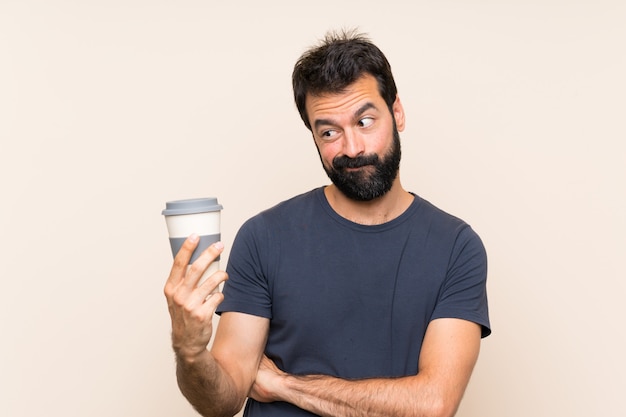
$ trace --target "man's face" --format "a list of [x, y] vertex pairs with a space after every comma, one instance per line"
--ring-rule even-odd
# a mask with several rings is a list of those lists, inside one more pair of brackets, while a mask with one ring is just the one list
[[370, 201], [383, 195], [391, 189], [398, 172], [401, 152], [400, 147], [399, 132], [404, 126], [403, 109], [398, 99], [394, 105], [392, 115], [378, 91], [376, 80], [370, 76], [365, 76], [347, 88], [345, 92], [337, 94], [307, 97], [307, 110], [311, 123], [313, 135], [324, 169], [331, 180], [340, 191], [349, 198], [359, 201]]
[[[359, 201], [370, 201], [387, 193], [391, 188], [399, 170], [401, 151], [399, 133], [394, 126], [393, 135], [393, 140], [387, 152], [381, 157], [374, 153], [351, 158], [344, 155], [335, 157], [330, 168], [324, 165], [325, 171], [333, 183], [349, 198]], [[372, 167], [367, 169], [364, 167]]]

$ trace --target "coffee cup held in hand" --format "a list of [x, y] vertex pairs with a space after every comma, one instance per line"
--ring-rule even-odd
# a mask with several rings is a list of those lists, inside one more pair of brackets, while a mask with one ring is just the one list
[[[196, 233], [199, 237], [199, 242], [190, 260], [190, 264], [194, 262], [204, 250], [214, 243], [220, 241], [221, 237], [220, 230], [220, 215], [223, 207], [218, 202], [217, 198], [201, 198], [171, 201], [166, 202], [166, 208], [161, 212], [165, 217], [172, 253], [174, 258], [189, 235]], [[199, 284], [219, 269], [219, 256], [207, 269], [200, 280]]]

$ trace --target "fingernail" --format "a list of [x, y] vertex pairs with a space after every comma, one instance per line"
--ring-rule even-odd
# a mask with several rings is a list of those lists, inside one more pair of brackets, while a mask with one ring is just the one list
[[217, 241], [219, 242], [214, 243], [214, 247], [219, 250], [222, 250], [224, 247], [223, 243], [221, 241]]
[[194, 243], [199, 240], [199, 236], [195, 233], [192, 233], [188, 238], [190, 242]]

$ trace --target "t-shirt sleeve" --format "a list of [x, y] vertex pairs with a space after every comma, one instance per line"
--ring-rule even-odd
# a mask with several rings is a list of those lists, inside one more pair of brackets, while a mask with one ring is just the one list
[[443, 318], [457, 318], [475, 322], [481, 326], [481, 336], [486, 338], [491, 332], [488, 309], [486, 284], [487, 274], [487, 258], [484, 246], [480, 238], [469, 226], [465, 226], [458, 234], [451, 255], [446, 276], [432, 319]]
[[268, 234], [262, 218], [257, 216], [244, 223], [236, 235], [230, 254], [226, 271], [230, 277], [223, 286], [224, 301], [218, 306], [217, 313], [230, 312], [239, 312], [267, 318], [271, 318], [271, 299], [268, 286], [267, 275], [267, 265], [263, 264], [262, 259], [267, 263], [268, 256], [265, 252], [270, 247], [267, 242]]

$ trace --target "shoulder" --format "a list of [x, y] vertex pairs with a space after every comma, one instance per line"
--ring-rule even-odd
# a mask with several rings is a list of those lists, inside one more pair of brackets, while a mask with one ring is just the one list
[[283, 221], [292, 216], [301, 214], [303, 210], [308, 210], [319, 201], [319, 195], [324, 192], [322, 188], [317, 188], [295, 196], [281, 202], [269, 208], [262, 211], [248, 220], [250, 222], [269, 221], [278, 220]]
[[296, 210], [305, 208], [319, 200], [319, 196], [323, 193], [323, 188], [320, 187], [295, 196], [281, 202], [272, 207], [261, 212], [260, 215], [264, 215], [268, 216], [275, 215], [282, 215]]
[[306, 215], [318, 204], [320, 194], [323, 193], [323, 188], [320, 187], [292, 197], [262, 211], [246, 220], [239, 231], [244, 233], [251, 232], [259, 232], [271, 228], [283, 227], [291, 221]]
[[416, 213], [415, 220], [427, 226], [432, 234], [433, 232], [457, 235], [460, 234], [466, 234], [470, 235], [475, 234], [468, 223], [462, 219], [440, 208], [429, 201], [415, 194], [415, 202], [414, 202]]
[[416, 206], [414, 215], [412, 217], [412, 229], [421, 232], [418, 236], [423, 236], [428, 242], [428, 247], [435, 250], [438, 249], [450, 254], [452, 259], [461, 254], [485, 259], [486, 255], [485, 249], [482, 241], [478, 233], [464, 220], [443, 210], [426, 200], [416, 196]]

